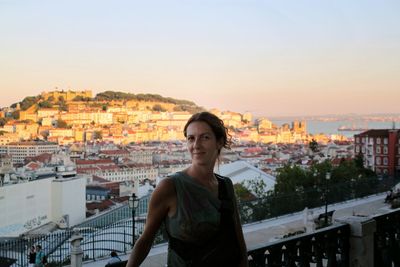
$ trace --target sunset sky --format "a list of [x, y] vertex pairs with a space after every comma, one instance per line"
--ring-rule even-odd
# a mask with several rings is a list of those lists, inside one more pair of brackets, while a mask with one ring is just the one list
[[0, 0], [0, 107], [8, 106], [28, 96], [37, 95], [43, 91], [60, 90], [81, 90], [90, 89], [95, 93], [111, 90], [135, 93], [152, 93], [174, 98], [191, 100], [202, 107], [243, 112], [248, 111], [258, 115], [270, 116], [360, 113], [400, 113], [400, 1], [371, 0], [317, 0], [311, 1], [291, 0], [149, 0], [135, 1], [75, 0], [61, 1], [19, 0]]

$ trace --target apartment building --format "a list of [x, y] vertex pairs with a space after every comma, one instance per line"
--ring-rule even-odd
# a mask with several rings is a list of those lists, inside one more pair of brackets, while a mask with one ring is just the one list
[[354, 135], [355, 145], [354, 150], [356, 155], [362, 155], [364, 164], [365, 167], [374, 171], [379, 175], [400, 176], [400, 130], [392, 129], [373, 129]]
[[58, 224], [62, 222], [68, 227], [82, 222], [85, 218], [85, 188], [86, 180], [81, 177], [58, 178], [54, 175], [51, 177], [29, 181], [21, 181], [17, 183], [4, 184], [0, 189], [0, 236], [5, 237], [15, 237], [51, 222]]
[[28, 141], [26, 142], [14, 142], [4, 145], [0, 145], [0, 154], [7, 154], [12, 156], [12, 160], [13, 164], [23, 163], [25, 158], [31, 156], [36, 156], [40, 154], [47, 153], [52, 154], [56, 152], [60, 149], [59, 145], [55, 143], [42, 141]]

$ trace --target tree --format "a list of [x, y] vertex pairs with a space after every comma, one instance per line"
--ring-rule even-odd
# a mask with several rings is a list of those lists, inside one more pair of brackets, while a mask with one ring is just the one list
[[53, 107], [52, 103], [46, 100], [45, 101], [39, 102], [38, 106], [41, 108], [51, 108]]
[[243, 222], [247, 222], [256, 221], [262, 220], [270, 216], [269, 202], [267, 198], [268, 194], [267, 186], [263, 179], [260, 176], [256, 178], [251, 180], [246, 180], [239, 184], [235, 185], [236, 194], [239, 201], [240, 209], [240, 216]]
[[11, 118], [15, 120], [18, 120], [20, 117], [20, 111], [18, 110], [14, 111], [11, 113]]
[[67, 122], [63, 120], [59, 119], [57, 121], [57, 128], [67, 128], [68, 126]]
[[167, 110], [164, 108], [159, 104], [155, 104], [152, 108], [153, 111], [158, 112], [164, 112]]
[[93, 139], [96, 140], [101, 140], [102, 138], [102, 132], [98, 130], [97, 130], [93, 132]]
[[26, 110], [32, 106], [33, 105], [37, 103], [41, 98], [41, 96], [28, 96], [30, 97], [25, 97], [22, 102], [20, 102], [21, 111], [22, 110]]
[[0, 118], [0, 126], [2, 127], [7, 123], [9, 119], [5, 118]]
[[317, 141], [313, 138], [309, 143], [309, 147], [312, 152], [315, 153], [319, 151], [319, 145]]

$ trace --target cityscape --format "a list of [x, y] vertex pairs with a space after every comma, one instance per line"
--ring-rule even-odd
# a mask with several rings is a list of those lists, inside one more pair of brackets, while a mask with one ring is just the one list
[[[0, 235], [2, 239], [53, 233], [87, 225], [88, 221], [105, 216], [112, 216], [123, 207], [125, 216], [129, 216], [128, 201], [133, 195], [140, 200], [136, 216], [145, 216], [149, 197], [160, 179], [191, 165], [182, 128], [193, 113], [205, 110], [189, 100], [178, 100], [151, 94], [136, 95], [119, 92], [107, 91], [94, 96], [90, 90], [76, 91], [62, 91], [44, 91], [35, 97], [26, 97], [21, 101], [1, 109], [0, 148], [0, 209], [4, 215], [0, 221]], [[318, 188], [313, 201], [282, 206], [274, 199], [281, 193], [281, 197], [289, 197], [300, 188], [296, 187], [285, 191], [279, 191], [285, 172], [295, 172], [314, 178], [314, 189], [323, 185], [320, 177], [329, 167], [340, 191], [340, 180], [353, 190], [343, 199], [353, 198], [358, 194], [369, 194], [378, 189], [370, 177], [377, 177], [392, 185], [400, 171], [400, 130], [396, 129], [397, 114], [368, 116], [371, 122], [379, 118], [393, 127], [386, 129], [338, 129], [337, 134], [310, 134], [307, 129], [308, 121], [303, 118], [278, 125], [264, 117], [255, 118], [253, 114], [213, 109], [209, 111], [220, 117], [228, 128], [233, 141], [232, 150], [223, 150], [216, 172], [231, 178], [242, 202], [241, 217], [244, 223], [325, 204], [318, 199]], [[353, 163], [361, 156], [361, 166], [372, 173], [358, 170], [352, 174]], [[357, 194], [358, 186], [367, 181], [371, 188]], [[140, 232], [144, 225], [138, 221], [135, 230]], [[351, 178], [339, 175], [341, 169], [345, 170]], [[335, 119], [330, 115], [321, 121], [329, 122]], [[344, 136], [340, 131], [349, 131], [352, 136]], [[303, 188], [302, 180], [293, 181]], [[96, 252], [96, 257], [105, 256], [100, 252]], [[112, 218], [110, 223], [115, 223], [119, 220]], [[260, 181], [259, 189], [253, 185]], [[117, 251], [127, 251], [125, 246]], [[336, 190], [332, 183], [330, 191]], [[271, 204], [280, 208], [271, 209]], [[334, 202], [332, 195], [330, 201]]]
[[[141, 246], [148, 221], [150, 200], [157, 198], [160, 189], [173, 175], [196, 166], [189, 139], [184, 137], [184, 127], [193, 114], [206, 111], [220, 118], [228, 130], [231, 149], [219, 149], [215, 167], [207, 169], [209, 182], [213, 179], [215, 192], [224, 199], [223, 190], [215, 184], [219, 175], [229, 178], [233, 186], [232, 201], [243, 266], [339, 266], [346, 267], [371, 266], [384, 267], [399, 266], [400, 228], [400, 70], [400, 2], [388, 0], [375, 1], [235, 0], [62, 1], [2, 0], [0, 4], [0, 56], [0, 267], [125, 267], [135, 245]], [[175, 240], [168, 240], [168, 218], [164, 217], [163, 224], [155, 235], [148, 255], [140, 267], [167, 266]], [[218, 234], [225, 231], [222, 203], [213, 219], [220, 220]], [[157, 206], [163, 208], [170, 202], [164, 196]], [[195, 234], [205, 238], [214, 231], [205, 230]], [[178, 202], [182, 205], [190, 203], [192, 199]], [[240, 228], [247, 250], [243, 245]]]

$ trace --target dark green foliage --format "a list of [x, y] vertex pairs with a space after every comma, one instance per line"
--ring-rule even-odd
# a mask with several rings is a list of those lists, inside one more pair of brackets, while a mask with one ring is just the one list
[[25, 97], [21, 103], [20, 101], [20, 107], [22, 111], [26, 110], [32, 106], [32, 105], [37, 104], [37, 103], [41, 98], [41, 96], [27, 96], [29, 97]]
[[314, 151], [314, 153], [319, 151], [319, 146], [318, 142], [314, 139], [312, 139], [309, 143], [309, 148], [310, 148], [313, 153]]
[[58, 119], [57, 122], [57, 128], [67, 128], [68, 126], [67, 122], [63, 121], [65, 120]]
[[38, 103], [38, 106], [41, 108], [52, 108], [53, 106], [54, 105], [50, 102], [46, 100], [44, 101], [42, 101]]
[[168, 97], [163, 97], [157, 94], [140, 94], [134, 95], [136, 94], [129, 93], [110, 91], [106, 91], [96, 95], [95, 100], [97, 101], [101, 101], [124, 100], [132, 100], [141, 101], [154, 102], [169, 103], [174, 104], [180, 106], [182, 110], [192, 108], [198, 108], [193, 101], [181, 100], [175, 99]]
[[178, 112], [181, 111], [186, 111], [190, 113], [196, 113], [205, 111], [206, 110], [202, 107], [188, 105], [182, 104], [177, 104], [179, 105], [175, 106], [173, 110]]
[[93, 139], [96, 140], [101, 140], [102, 138], [102, 132], [100, 131], [94, 131], [93, 135]]
[[0, 127], [3, 127], [9, 120], [9, 118], [0, 118]]
[[14, 111], [11, 113], [11, 118], [15, 120], [19, 120], [20, 116], [20, 111], [18, 110]]
[[263, 180], [262, 181], [261, 177], [255, 179], [246, 181], [235, 185], [235, 191], [240, 207], [240, 216], [243, 223], [255, 220], [263, 220], [269, 216], [269, 204], [267, 197], [268, 193], [267, 190], [267, 186]]
[[[352, 160], [344, 160], [337, 166], [332, 166], [330, 162], [316, 163], [308, 169], [303, 169], [298, 166], [286, 165], [279, 169], [274, 190], [273, 192], [265, 192], [264, 188], [258, 181], [255, 181], [241, 185], [246, 189], [252, 192], [264, 192], [255, 194], [256, 199], [244, 201], [238, 194], [240, 207], [244, 210], [240, 212], [241, 217], [244, 222], [249, 222], [303, 210], [305, 207], [312, 208], [324, 205], [326, 200], [329, 204], [344, 201], [349, 199], [362, 197], [376, 193], [386, 191], [396, 182], [385, 179], [379, 181], [375, 173], [362, 167], [360, 169], [357, 163], [357, 159]], [[327, 181], [326, 175], [329, 171], [332, 177]]]
[[77, 101], [75, 102], [83, 101], [85, 102], [93, 100], [92, 98], [88, 97], [86, 97], [78, 95], [79, 96], [73, 97], [75, 98], [71, 101]]
[[152, 109], [153, 111], [160, 112], [164, 112], [167, 110], [164, 108], [159, 104], [155, 104]]

